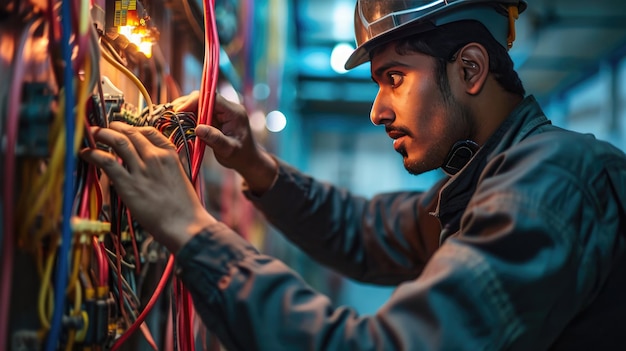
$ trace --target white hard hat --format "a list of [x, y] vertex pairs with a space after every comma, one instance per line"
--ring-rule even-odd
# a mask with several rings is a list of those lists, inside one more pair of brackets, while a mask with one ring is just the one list
[[465, 20], [476, 20], [483, 24], [497, 41], [506, 48], [510, 48], [515, 37], [514, 22], [518, 15], [526, 9], [527, 5], [525, 0], [358, 0], [356, 5], [354, 23], [357, 48], [351, 55], [345, 64], [345, 69], [350, 69], [370, 60], [370, 51], [379, 46], [403, 37], [428, 31], [444, 24]]

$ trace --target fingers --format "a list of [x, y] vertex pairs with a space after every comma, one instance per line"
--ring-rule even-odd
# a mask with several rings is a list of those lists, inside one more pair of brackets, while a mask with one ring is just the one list
[[247, 114], [245, 109], [243, 105], [230, 101], [218, 94], [216, 94], [214, 109], [214, 115], [218, 122], [226, 122], [235, 119], [239, 117], [247, 120]]
[[124, 123], [112, 122], [110, 128], [124, 134], [126, 136], [130, 139], [138, 154], [141, 157], [149, 153], [153, 152], [155, 147], [165, 149], [175, 150], [175, 145], [162, 134], [152, 127], [134, 127]]
[[219, 113], [230, 112], [237, 108], [238, 104], [228, 100], [221, 95], [220, 94], [216, 94], [215, 99], [214, 113]]
[[171, 102], [172, 105], [175, 112], [184, 111], [197, 113], [198, 109], [198, 105], [199, 91], [196, 90], [189, 94], [178, 98]]
[[[103, 143], [113, 148], [117, 155], [124, 160], [130, 171], [131, 172], [139, 171], [143, 167], [143, 163], [133, 143], [123, 134], [119, 132], [132, 127], [119, 122], [114, 122], [110, 124], [112, 127], [122, 125], [126, 127], [118, 127], [122, 130], [114, 130], [111, 128], [96, 128], [94, 135], [94, 139], [99, 142]], [[105, 160], [100, 157], [96, 155], [96, 160]]]
[[236, 148], [240, 146], [238, 140], [226, 136], [218, 129], [212, 126], [204, 125], [198, 125], [195, 130], [197, 138], [199, 138], [210, 147], [211, 147], [216, 154], [223, 156], [227, 156], [231, 154]]
[[124, 180], [130, 178], [130, 175], [127, 169], [126, 169], [118, 162], [114, 155], [104, 151], [96, 149], [84, 149], [80, 151], [80, 157], [86, 161], [100, 168], [112, 179], [120, 179]]

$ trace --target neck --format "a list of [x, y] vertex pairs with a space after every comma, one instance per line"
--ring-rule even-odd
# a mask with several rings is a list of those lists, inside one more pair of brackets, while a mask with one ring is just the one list
[[483, 145], [487, 140], [510, 114], [519, 103], [523, 100], [522, 96], [508, 92], [501, 88], [500, 85], [491, 78], [489, 78], [484, 90], [472, 102], [472, 111], [475, 119], [474, 123], [476, 127], [473, 139], [478, 145]]

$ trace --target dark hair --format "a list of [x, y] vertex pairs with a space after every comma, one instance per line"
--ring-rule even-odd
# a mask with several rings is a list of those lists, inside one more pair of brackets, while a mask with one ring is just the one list
[[456, 52], [468, 43], [475, 42], [484, 46], [489, 55], [489, 70], [494, 76], [498, 83], [507, 91], [518, 95], [525, 96], [525, 90], [514, 67], [512, 60], [505, 48], [495, 40], [489, 31], [479, 22], [471, 20], [467, 20], [449, 23], [427, 32], [402, 38], [393, 43], [398, 54], [405, 54], [409, 52], [419, 52], [434, 57], [437, 62], [436, 71], [442, 91], [449, 91], [449, 87], [446, 70], [446, 64], [454, 60]]

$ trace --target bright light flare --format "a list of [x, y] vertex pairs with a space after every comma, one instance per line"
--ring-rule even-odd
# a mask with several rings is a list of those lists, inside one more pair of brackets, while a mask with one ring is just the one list
[[137, 46], [138, 50], [144, 54], [149, 59], [152, 55], [152, 51], [153, 41], [150, 35], [150, 33], [145, 27], [141, 26], [126, 25], [126, 26], [118, 26], [118, 32], [126, 37], [129, 41], [131, 43]]
[[345, 43], [338, 43], [333, 49], [331, 54], [330, 63], [331, 67], [336, 73], [343, 74], [347, 72], [344, 67], [345, 63], [352, 53], [354, 49], [352, 45]]
[[266, 127], [269, 131], [274, 132], [279, 132], [283, 130], [286, 126], [287, 122], [286, 116], [281, 112], [276, 110], [267, 114], [266, 119]]

